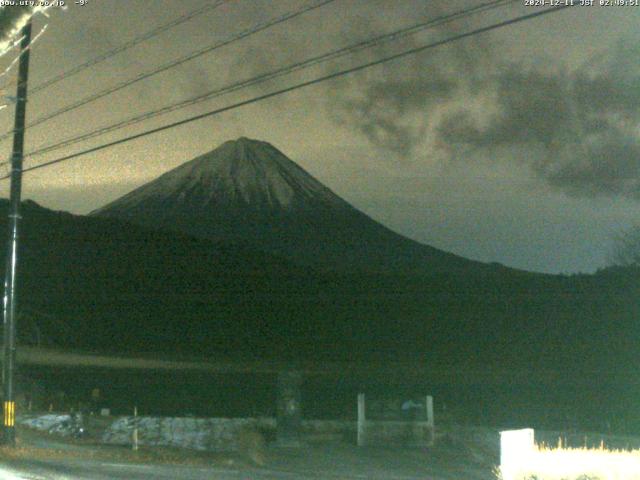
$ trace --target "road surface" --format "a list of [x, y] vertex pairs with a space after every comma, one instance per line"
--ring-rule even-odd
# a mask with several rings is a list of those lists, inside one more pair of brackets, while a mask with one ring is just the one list
[[68, 458], [36, 459], [21, 458], [0, 463], [0, 479], [13, 480], [140, 480], [144, 479], [169, 480], [240, 480], [290, 480], [294, 479], [309, 480], [336, 479], [353, 480], [494, 480], [491, 461], [475, 459], [466, 452], [451, 449], [427, 450], [405, 450], [389, 448], [361, 448], [342, 444], [307, 447], [293, 450], [272, 451], [267, 466], [259, 468], [244, 465], [216, 466], [156, 464], [139, 464], [127, 462], [98, 460], [82, 458], [72, 455]]

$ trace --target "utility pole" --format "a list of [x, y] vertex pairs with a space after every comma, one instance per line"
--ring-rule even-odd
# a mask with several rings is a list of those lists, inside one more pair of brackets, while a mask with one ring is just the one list
[[31, 34], [31, 19], [21, 30], [20, 58], [19, 65], [14, 128], [13, 147], [11, 161], [10, 207], [9, 218], [9, 230], [6, 262], [3, 309], [3, 394], [4, 428], [3, 443], [10, 446], [15, 446], [15, 405], [14, 374], [16, 354], [16, 282], [18, 251], [18, 232], [19, 228], [24, 143], [27, 88]]

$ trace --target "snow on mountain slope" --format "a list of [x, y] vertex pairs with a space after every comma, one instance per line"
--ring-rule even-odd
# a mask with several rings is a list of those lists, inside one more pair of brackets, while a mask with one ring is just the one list
[[227, 142], [217, 149], [184, 164], [164, 174], [157, 179], [91, 214], [111, 213], [135, 208], [146, 203], [170, 198], [178, 204], [205, 207], [220, 205], [274, 211], [291, 211], [314, 203], [339, 208], [349, 208], [348, 204], [268, 143], [255, 141], [243, 137], [235, 141]]
[[155, 228], [174, 230], [205, 238], [248, 244], [258, 249], [286, 257], [297, 262], [330, 268], [381, 270], [412, 269], [442, 271], [484, 265], [417, 243], [390, 230], [348, 204], [269, 143], [243, 138], [225, 143], [214, 150], [178, 167], [90, 214], [112, 217]]

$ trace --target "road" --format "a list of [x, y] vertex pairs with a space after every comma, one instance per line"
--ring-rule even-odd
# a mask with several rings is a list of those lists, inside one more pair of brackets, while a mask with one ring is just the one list
[[[321, 478], [338, 478], [322, 476], [312, 474], [306, 475], [294, 472], [273, 472], [266, 470], [240, 470], [217, 468], [209, 468], [188, 466], [138, 465], [73, 460], [69, 462], [22, 461], [8, 467], [0, 468], [0, 478], [8, 480], [111, 480], [147, 480], [151, 479], [164, 480], [210, 480], [215, 479], [226, 480], [253, 479], [257, 480], [302, 479], [317, 480]], [[366, 477], [350, 477], [361, 480]]]
[[459, 477], [460, 473], [426, 474], [408, 476], [390, 474], [386, 472], [377, 474], [365, 473], [342, 473], [264, 469], [237, 470], [233, 469], [180, 466], [154, 465], [137, 465], [73, 460], [69, 462], [22, 461], [6, 467], [0, 467], [0, 478], [8, 480], [104, 480], [154, 480], [210, 480], [214, 479], [225, 480], [290, 480], [294, 479], [307, 480], [338, 479], [355, 480], [435, 480], [472, 479], [476, 478], [489, 479], [490, 475], [479, 477], [470, 472], [470, 476]]
[[13, 480], [140, 480], [144, 479], [169, 480], [240, 480], [323, 480], [490, 480], [496, 480], [491, 471], [491, 464], [485, 461], [474, 461], [463, 452], [444, 449], [431, 451], [417, 449], [361, 448], [344, 445], [327, 445], [272, 452], [267, 467], [262, 468], [239, 465], [222, 466], [159, 464], [145, 464], [98, 460], [79, 457], [43, 459], [36, 460], [23, 458], [0, 463], [0, 479]]
[[265, 446], [261, 456], [265, 463], [263, 467], [254, 466], [241, 452], [204, 452], [175, 448], [144, 447], [135, 452], [126, 447], [74, 441], [54, 435], [47, 435], [27, 429], [21, 429], [17, 450], [0, 448], [0, 480], [22, 479], [27, 480], [135, 480], [142, 479], [173, 480], [239, 480], [289, 480], [293, 479], [312, 480], [495, 480], [492, 470], [499, 460], [498, 433], [493, 429], [460, 428], [451, 430], [431, 447], [409, 447], [386, 445], [374, 445], [359, 447], [352, 442], [327, 439], [310, 440], [295, 448], [280, 447], [271, 442]]

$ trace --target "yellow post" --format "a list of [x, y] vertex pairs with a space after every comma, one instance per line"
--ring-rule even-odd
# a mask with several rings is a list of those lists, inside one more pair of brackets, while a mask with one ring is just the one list
[[14, 427], [15, 423], [15, 401], [5, 401], [3, 411], [4, 409], [4, 427]]

